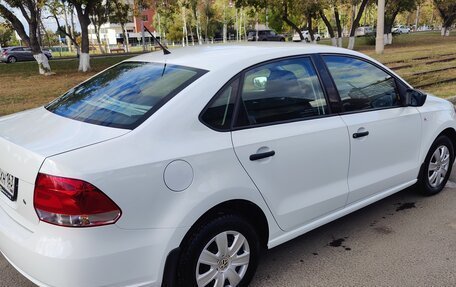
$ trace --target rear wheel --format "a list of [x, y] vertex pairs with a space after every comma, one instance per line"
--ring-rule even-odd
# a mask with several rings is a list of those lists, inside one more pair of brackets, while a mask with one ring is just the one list
[[418, 185], [420, 191], [425, 195], [434, 195], [440, 192], [445, 186], [450, 176], [454, 159], [454, 148], [451, 140], [447, 136], [443, 135], [437, 138], [431, 147], [424, 162]]
[[17, 58], [13, 56], [9, 56], [11, 57], [8, 57], [7, 62], [9, 63], [13, 63], [17, 62]]
[[202, 224], [194, 230], [184, 244], [178, 266], [178, 286], [183, 287], [195, 286], [202, 287], [224, 287], [247, 286], [251, 280], [257, 267], [260, 250], [260, 243], [259, 238], [254, 228], [248, 221], [237, 215], [232, 214], [228, 214], [217, 217]]

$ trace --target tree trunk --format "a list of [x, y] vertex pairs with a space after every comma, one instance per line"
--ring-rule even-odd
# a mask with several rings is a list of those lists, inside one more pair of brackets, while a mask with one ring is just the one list
[[102, 46], [102, 42], [101, 42], [99, 30], [100, 30], [100, 26], [99, 26], [94, 23], [94, 28], [98, 44], [99, 49], [102, 54], [105, 54], [105, 52]]
[[38, 23], [37, 14], [30, 11], [31, 16], [29, 20], [29, 30], [30, 46], [33, 56], [36, 60], [39, 68], [39, 73], [42, 75], [51, 75], [51, 69], [47, 57], [43, 53], [39, 44], [38, 29]]
[[66, 6], [64, 3], [63, 8], [64, 17], [65, 25], [65, 33], [66, 43], [68, 47], [69, 52], [73, 52], [72, 45], [70, 38], [68, 34], [70, 34], [70, 30], [67, 13]]
[[90, 49], [88, 33], [88, 27], [90, 23], [90, 21], [88, 13], [84, 13], [81, 6], [76, 6], [77, 13], [81, 28], [81, 50], [79, 60], [79, 71], [86, 72], [90, 70], [90, 57], [89, 53]]
[[319, 12], [320, 16], [325, 24], [327, 28], [329, 36], [330, 36], [331, 40], [333, 46], [337, 46], [337, 42], [335, 39], [335, 33], [333, 28], [330, 22], [326, 16], [325, 15], [323, 10], [320, 10]]
[[308, 29], [310, 40], [310, 42], [315, 43], [316, 43], [315, 39], [314, 34], [312, 23], [312, 15], [310, 14], [308, 14], [308, 21], [307, 19], [308, 23]]
[[369, 1], [370, 0], [362, 0], [359, 10], [356, 16], [353, 21], [350, 33], [350, 36], [348, 48], [349, 49], [353, 50], [355, 45], [355, 33], [357, 28], [358, 28], [360, 20], [364, 12], [365, 8]]
[[288, 8], [287, 1], [285, 1], [284, 4], [284, 8], [282, 16], [283, 21], [291, 27], [297, 32], [300, 37], [301, 41], [304, 40], [304, 37], [301, 31], [301, 29], [299, 29], [299, 27], [288, 18]]
[[340, 21], [340, 17], [337, 6], [334, 6], [335, 24], [336, 22], [337, 34], [338, 38], [337, 41], [337, 45], [338, 47], [342, 47], [342, 26]]
[[349, 39], [349, 43], [347, 48], [351, 50], [353, 50], [355, 45], [355, 38], [354, 36], [350, 36]]
[[128, 32], [126, 30], [125, 23], [121, 23], [122, 34], [123, 40], [124, 38], [124, 42], [125, 52], [127, 52], [128, 54], [129, 50], [129, 39]]
[[384, 32], [386, 37], [385, 38], [384, 44], [387, 45], [391, 45], [393, 42], [392, 31], [395, 20], [400, 11], [400, 8], [397, 8], [391, 15], [391, 17], [385, 17], [385, 19]]
[[10, 22], [14, 29], [22, 40], [28, 46], [30, 46], [30, 39], [26, 32], [24, 27], [21, 21], [9, 10], [3, 5], [0, 2], [0, 15], [7, 19]]
[[33, 56], [37, 62], [39, 67], [39, 73], [43, 75], [50, 75], [52, 74], [48, 59], [44, 53], [40, 53], [38, 54], [34, 54]]
[[342, 43], [343, 38], [342, 37], [338, 37], [340, 38], [337, 38], [337, 43], [338, 47], [343, 47], [343, 41]]
[[202, 45], [202, 42], [200, 30], [200, 24], [198, 14], [198, 12], [195, 13], [196, 23], [196, 30], [198, 42], [199, 45]]

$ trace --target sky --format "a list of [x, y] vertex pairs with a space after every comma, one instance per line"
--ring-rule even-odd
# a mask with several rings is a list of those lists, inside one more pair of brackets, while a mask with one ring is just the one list
[[[47, 30], [48, 29], [54, 31], [58, 30], [57, 29], [57, 25], [54, 18], [50, 18], [46, 19], [43, 19], [43, 23]], [[22, 22], [27, 33], [28, 33], [29, 30], [27, 21], [25, 19], [22, 14], [20, 10], [14, 8], [12, 12], [13, 12], [16, 17]], [[80, 30], [78, 28], [79, 26], [76, 20], [76, 30]], [[63, 21], [64, 20], [59, 18], [59, 21], [61, 21], [61, 25]], [[42, 15], [45, 16], [42, 18], [46, 18], [47, 15], [46, 14]], [[0, 19], [2, 21], [4, 20], [1, 16]]]

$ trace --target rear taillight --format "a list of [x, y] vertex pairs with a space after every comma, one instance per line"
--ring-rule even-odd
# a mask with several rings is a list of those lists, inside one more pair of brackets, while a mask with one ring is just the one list
[[36, 181], [34, 193], [34, 206], [38, 216], [42, 221], [61, 226], [76, 227], [85, 227], [105, 225], [114, 223], [121, 217], [121, 210], [112, 200], [96, 187], [91, 184], [81, 180], [53, 176], [39, 173]]
[[8, 54], [8, 52], [6, 51], [2, 51], [2, 55], [5, 56], [9, 55]]

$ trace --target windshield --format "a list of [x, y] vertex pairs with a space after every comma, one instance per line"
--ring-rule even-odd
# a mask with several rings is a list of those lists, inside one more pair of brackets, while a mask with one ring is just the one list
[[124, 62], [113, 67], [72, 89], [62, 96], [49, 104], [46, 109], [56, 114], [76, 120], [105, 126], [129, 129], [134, 129], [170, 99], [206, 72], [207, 71], [197, 69], [167, 64], [136, 62]]

